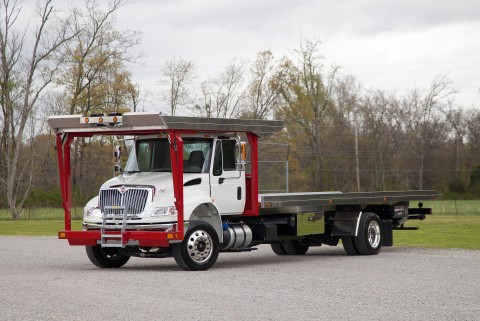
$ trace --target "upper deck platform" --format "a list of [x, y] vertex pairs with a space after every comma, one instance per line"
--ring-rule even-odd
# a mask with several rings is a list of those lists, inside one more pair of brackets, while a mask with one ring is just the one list
[[[176, 116], [166, 116], [158, 113], [142, 112], [129, 112], [117, 117], [119, 120], [113, 123], [106, 121], [102, 123], [97, 122], [93, 123], [90, 119], [97, 119], [100, 117], [84, 117], [80, 115], [68, 115], [50, 116], [48, 119], [49, 126], [57, 133], [68, 133], [100, 135], [119, 134], [123, 132], [131, 134], [156, 131], [163, 131], [171, 129], [180, 130], [188, 130], [200, 132], [209, 132], [230, 133], [249, 132], [253, 133], [259, 137], [266, 137], [283, 129], [284, 125], [283, 121], [273, 120], [226, 119], [220, 118], [208, 118]], [[111, 116], [105, 116], [104, 119], [111, 119]]]

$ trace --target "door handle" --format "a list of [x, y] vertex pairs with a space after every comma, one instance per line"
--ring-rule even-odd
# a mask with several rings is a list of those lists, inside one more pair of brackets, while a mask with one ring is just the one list
[[219, 184], [223, 184], [223, 183], [225, 179], [226, 178], [220, 177], [219, 180]]

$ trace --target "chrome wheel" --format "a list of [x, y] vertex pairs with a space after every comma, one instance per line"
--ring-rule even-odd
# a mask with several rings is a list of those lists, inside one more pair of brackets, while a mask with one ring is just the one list
[[351, 247], [346, 249], [347, 253], [357, 254], [364, 255], [374, 255], [379, 253], [382, 247], [383, 240], [382, 231], [382, 222], [378, 215], [374, 213], [370, 212], [366, 212], [361, 214], [360, 218], [358, 231], [357, 235], [351, 245]]
[[377, 249], [380, 244], [381, 238], [381, 232], [379, 223], [375, 220], [373, 220], [369, 223], [367, 232], [368, 234], [368, 241], [370, 245], [373, 249]]
[[213, 251], [212, 250], [212, 239], [210, 235], [206, 231], [202, 230], [195, 230], [189, 237], [187, 244], [187, 252], [191, 259], [195, 262], [200, 264], [204, 263], [208, 261], [212, 255]]
[[206, 270], [213, 266], [218, 257], [220, 248], [219, 241], [216, 231], [208, 224], [204, 222], [191, 222], [189, 230], [188, 230], [184, 239], [181, 243], [176, 243], [172, 244], [172, 253], [178, 265], [185, 270], [196, 270], [194, 271]]

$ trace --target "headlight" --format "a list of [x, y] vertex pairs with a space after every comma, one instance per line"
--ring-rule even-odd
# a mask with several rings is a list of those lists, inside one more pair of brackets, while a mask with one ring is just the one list
[[84, 217], [92, 216], [97, 217], [101, 217], [101, 212], [99, 208], [97, 207], [84, 207]]
[[154, 217], [155, 216], [172, 215], [176, 215], [177, 213], [177, 212], [174, 206], [169, 206], [171, 207], [160, 207], [152, 208], [150, 216]]

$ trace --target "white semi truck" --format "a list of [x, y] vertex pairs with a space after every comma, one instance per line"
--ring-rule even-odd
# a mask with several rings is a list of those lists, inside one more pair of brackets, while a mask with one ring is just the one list
[[[410, 191], [354, 193], [328, 192], [258, 194], [258, 140], [283, 129], [282, 121], [225, 119], [165, 116], [155, 113], [126, 113], [85, 117], [77, 115], [51, 116], [47, 121], [56, 134], [60, 180], [65, 218], [65, 230], [59, 232], [59, 238], [68, 240], [69, 244], [85, 246], [88, 257], [92, 263], [101, 268], [117, 268], [122, 266], [132, 257], [174, 257], [178, 265], [185, 270], [206, 270], [213, 266], [220, 252], [250, 251], [260, 244], [270, 244], [274, 253], [281, 255], [304, 255], [311, 246], [329, 245], [334, 247], [341, 241], [348, 255], [373, 255], [379, 253], [381, 247], [393, 245], [392, 229], [401, 228], [408, 219], [423, 219], [432, 212], [420, 202], [417, 207], [410, 207], [410, 202], [435, 199], [440, 195], [434, 191]], [[119, 174], [102, 185], [97, 196], [85, 205], [82, 230], [71, 230], [70, 146], [75, 138], [99, 135], [134, 136], [134, 142], [125, 167]]]

